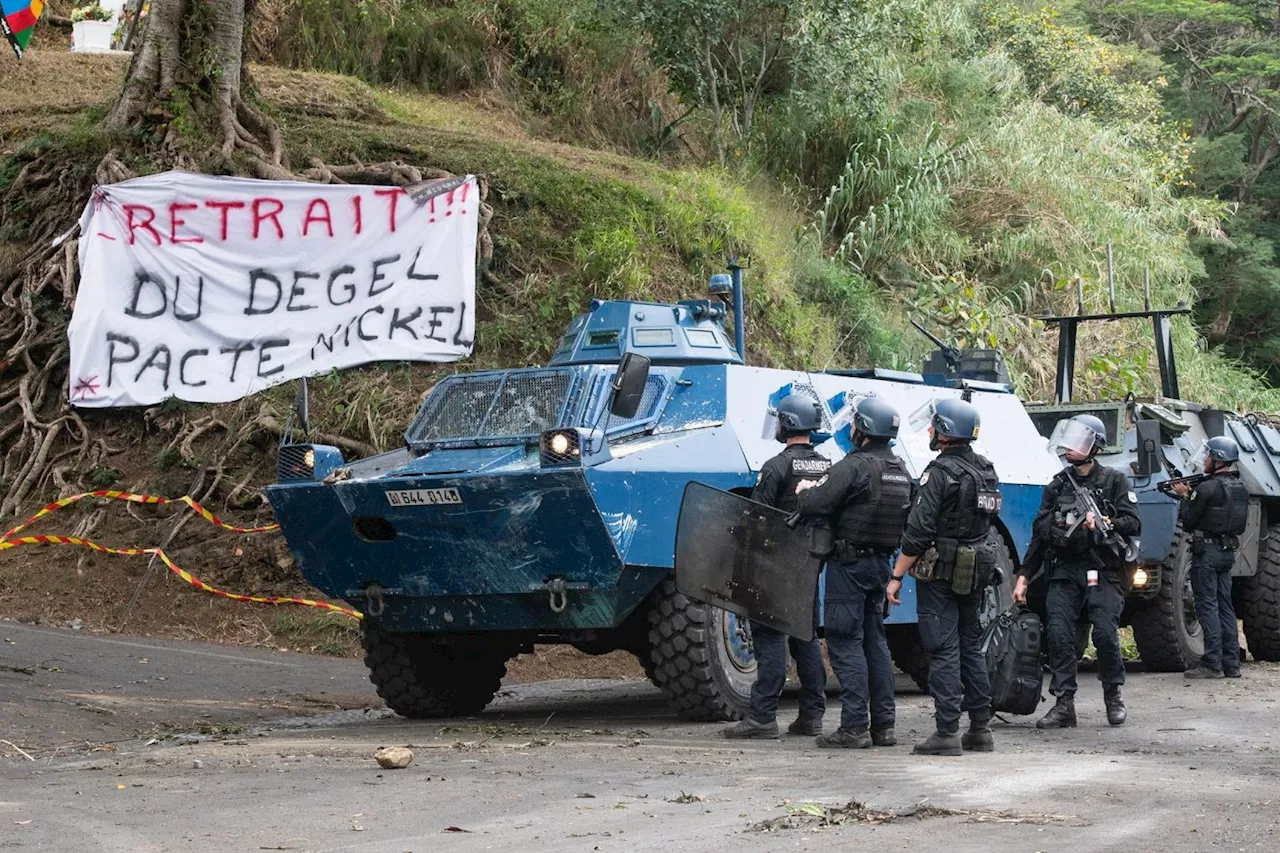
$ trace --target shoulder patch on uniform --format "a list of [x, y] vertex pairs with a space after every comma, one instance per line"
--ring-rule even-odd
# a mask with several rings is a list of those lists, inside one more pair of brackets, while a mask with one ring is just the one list
[[1198, 493], [1195, 489], [1190, 492], [1189, 498], [1192, 500], [1196, 499]]
[[1131, 503], [1137, 503], [1136, 493], [1130, 490], [1127, 494], [1127, 500]]
[[930, 472], [926, 471], [920, 476], [920, 485], [922, 486], [926, 485], [930, 477]]

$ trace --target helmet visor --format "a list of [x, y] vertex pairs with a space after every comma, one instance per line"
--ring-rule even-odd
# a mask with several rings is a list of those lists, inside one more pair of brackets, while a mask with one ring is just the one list
[[1060, 452], [1082, 456], [1087, 456], [1093, 451], [1096, 439], [1096, 435], [1092, 429], [1077, 421], [1067, 419], [1058, 422], [1050, 441], [1050, 446]]
[[771, 408], [766, 411], [763, 424], [761, 438], [773, 441], [776, 437], [778, 426], [779, 426], [777, 413], [775, 409]]
[[1198, 472], [1203, 472], [1209, 457], [1209, 446], [1207, 441], [1203, 441], [1196, 452], [1189, 461], [1192, 470]]

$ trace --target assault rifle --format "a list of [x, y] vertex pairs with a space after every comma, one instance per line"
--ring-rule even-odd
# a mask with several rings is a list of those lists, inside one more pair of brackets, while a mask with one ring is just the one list
[[1201, 473], [1177, 478], [1171, 478], [1168, 480], [1160, 483], [1156, 486], [1161, 492], [1171, 497], [1181, 498], [1174, 489], [1175, 484], [1186, 483], [1190, 488], [1194, 489], [1202, 482], [1207, 479], [1209, 475]]
[[1137, 562], [1137, 546], [1134, 541], [1117, 533], [1112, 522], [1105, 517], [1091, 492], [1076, 481], [1073, 476], [1067, 475], [1066, 479], [1074, 489], [1079, 506], [1078, 517], [1068, 530], [1068, 537], [1079, 526], [1085, 522], [1091, 512], [1094, 518], [1095, 529], [1099, 535], [1102, 543], [1108, 547], [1116, 558], [1127, 564]]

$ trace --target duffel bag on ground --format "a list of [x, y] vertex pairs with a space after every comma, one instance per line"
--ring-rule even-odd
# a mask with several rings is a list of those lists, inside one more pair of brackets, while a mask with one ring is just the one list
[[986, 658], [990, 680], [993, 711], [1021, 715], [1033, 714], [1042, 699], [1043, 675], [1040, 654], [1042, 632], [1041, 619], [1034, 613], [1016, 605], [992, 621], [984, 631], [982, 649]]

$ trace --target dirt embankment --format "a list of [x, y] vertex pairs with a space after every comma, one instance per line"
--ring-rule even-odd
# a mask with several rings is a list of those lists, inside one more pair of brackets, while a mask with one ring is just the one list
[[[359, 655], [358, 630], [351, 618], [314, 609], [233, 602], [197, 591], [148, 556], [115, 556], [68, 545], [31, 545], [0, 552], [0, 616], [26, 622], [73, 626], [87, 632], [117, 632], [349, 656]], [[233, 526], [254, 527], [274, 522], [262, 488], [273, 479], [278, 426], [289, 401], [289, 391], [277, 389], [231, 406], [201, 407], [177, 403], [140, 410], [79, 412], [92, 436], [88, 455], [70, 447], [56, 450], [49, 471], [13, 518], [0, 519], [0, 533], [14, 526], [46, 502], [78, 492], [109, 488], [173, 499], [189, 493]], [[279, 533], [238, 534], [218, 529], [179, 505], [148, 506], [91, 498], [46, 516], [24, 534], [79, 536], [115, 549], [162, 546], [175, 563], [213, 586], [245, 594], [316, 597], [318, 593], [303, 580]], [[0, 179], [5, 179], [5, 159], [90, 125], [118, 89], [126, 65], [123, 57], [59, 52], [46, 43], [21, 60], [0, 63]], [[366, 440], [395, 433], [435, 378], [429, 369], [394, 378], [382, 371], [354, 371], [354, 388], [318, 388], [318, 418], [338, 433], [349, 427], [354, 411], [377, 423], [360, 425]], [[285, 114], [324, 117], [349, 130], [348, 122], [389, 122], [372, 91], [354, 80], [260, 68], [254, 70], [266, 97]], [[511, 676], [527, 681], [563, 675], [643, 677], [632, 656], [621, 654], [592, 658], [570, 649], [542, 648], [511, 663]], [[424, 100], [415, 107], [484, 119], [464, 106]], [[0, 232], [0, 262], [18, 257], [17, 233]], [[0, 409], [0, 437], [15, 410]], [[14, 484], [0, 481], [0, 498]]]

